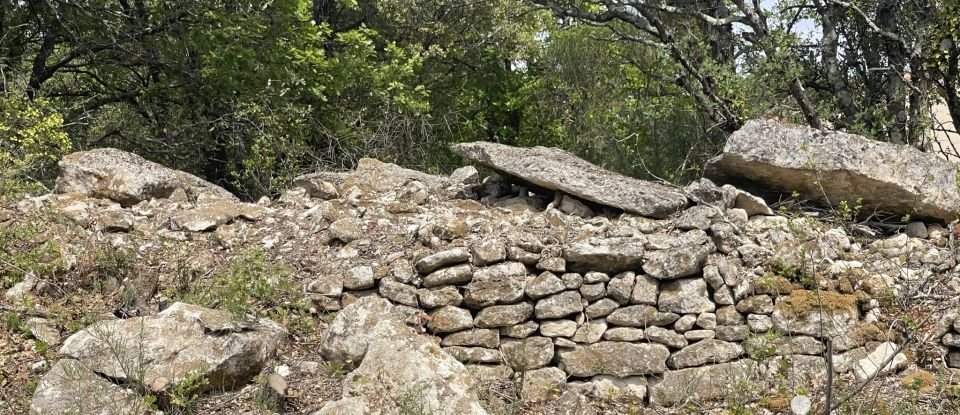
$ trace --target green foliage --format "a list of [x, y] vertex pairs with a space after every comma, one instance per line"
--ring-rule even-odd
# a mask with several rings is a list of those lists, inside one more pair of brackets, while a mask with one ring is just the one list
[[43, 227], [36, 224], [28, 223], [0, 227], [0, 276], [3, 288], [8, 288], [20, 281], [28, 274], [32, 274], [38, 278], [50, 277], [66, 269], [67, 265], [61, 256], [60, 249], [56, 241], [46, 238], [43, 232]]
[[205, 389], [208, 384], [208, 380], [202, 373], [202, 371], [192, 371], [187, 373], [183, 380], [173, 386], [164, 394], [170, 408], [170, 412], [177, 414], [189, 414], [194, 412], [199, 400], [201, 392]]
[[247, 315], [277, 317], [281, 323], [299, 322], [298, 328], [305, 324], [307, 304], [291, 299], [299, 297], [296, 282], [293, 278], [293, 271], [281, 264], [269, 262], [265, 259], [262, 250], [254, 249], [232, 259], [228, 265], [208, 280], [198, 282], [186, 292], [172, 294], [180, 297], [181, 301], [217, 308], [228, 311], [241, 318]]
[[63, 119], [50, 102], [42, 100], [31, 102], [4, 94], [0, 98], [0, 203], [12, 200], [26, 194], [38, 191], [48, 185], [54, 173], [56, 162], [71, 149], [71, 143], [63, 129]]

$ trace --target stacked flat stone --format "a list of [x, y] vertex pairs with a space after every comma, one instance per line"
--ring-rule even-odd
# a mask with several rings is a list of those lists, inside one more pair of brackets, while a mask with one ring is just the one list
[[710, 399], [720, 396], [729, 384], [710, 379], [741, 378], [762, 384], [767, 370], [778, 370], [779, 363], [760, 362], [750, 357], [766, 354], [775, 359], [788, 359], [797, 370], [821, 371], [826, 339], [832, 340], [835, 353], [859, 348], [877, 336], [861, 335], [860, 308], [862, 301], [856, 295], [802, 290], [784, 278], [769, 275], [758, 277], [748, 260], [757, 247], [741, 234], [750, 219], [745, 210], [734, 208], [738, 192], [715, 192], [722, 207], [699, 205], [688, 208], [671, 221], [671, 230], [621, 236], [595, 236], [562, 244], [547, 244], [528, 234], [482, 239], [467, 246], [448, 248], [417, 258], [395, 260], [385, 273], [363, 266], [352, 269], [344, 276], [321, 276], [307, 287], [318, 306], [333, 311], [361, 296], [376, 293], [400, 305], [422, 310], [425, 330], [440, 337], [441, 348], [479, 373], [504, 375], [523, 370], [526, 379], [568, 379], [573, 384], [617, 381], [640, 398], [656, 404], [668, 405], [688, 399], [689, 382], [703, 382], [696, 398]]

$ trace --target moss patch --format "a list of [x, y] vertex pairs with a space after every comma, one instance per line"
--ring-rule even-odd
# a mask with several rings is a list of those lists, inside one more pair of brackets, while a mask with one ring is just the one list
[[857, 298], [853, 295], [846, 295], [828, 291], [819, 291], [795, 290], [789, 295], [782, 298], [777, 306], [786, 316], [793, 317], [803, 317], [808, 315], [813, 311], [817, 310], [828, 311], [839, 311], [856, 310], [857, 304]]

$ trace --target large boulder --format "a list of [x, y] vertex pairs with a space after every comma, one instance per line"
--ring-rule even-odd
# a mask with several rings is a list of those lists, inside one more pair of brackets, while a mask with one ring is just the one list
[[165, 167], [134, 154], [111, 148], [103, 148], [73, 153], [63, 158], [59, 163], [60, 172], [55, 189], [56, 193], [79, 193], [90, 197], [110, 199], [125, 206], [130, 206], [152, 198], [169, 198], [180, 189], [191, 200], [214, 199], [223, 199], [236, 200], [236, 197], [224, 189], [190, 174]]
[[227, 389], [246, 383], [264, 367], [288, 332], [270, 320], [247, 322], [238, 320], [230, 313], [182, 303], [176, 303], [154, 316], [104, 321], [93, 324], [68, 338], [60, 350], [61, 355], [76, 360], [91, 371], [118, 383], [154, 387], [165, 384], [174, 385], [192, 376], [199, 376], [207, 380], [204, 390]]
[[623, 176], [603, 169], [560, 149], [543, 147], [519, 148], [488, 142], [475, 142], [453, 145], [452, 150], [457, 154], [491, 168], [547, 189], [558, 191], [597, 203], [640, 215], [658, 218], [664, 218], [686, 206], [687, 198], [682, 192], [662, 185]]
[[894, 214], [938, 219], [948, 221], [955, 219], [960, 206], [956, 165], [908, 146], [876, 142], [861, 136], [836, 132], [825, 132], [805, 127], [788, 127], [772, 121], [752, 120], [728, 138], [722, 154], [707, 163], [706, 176], [718, 182], [745, 185], [751, 184], [786, 192], [798, 191], [802, 197], [836, 205], [842, 201], [854, 202], [861, 199], [863, 212], [885, 211]]
[[358, 358], [347, 363], [362, 363], [344, 379], [342, 399], [326, 404], [316, 415], [401, 414], [415, 406], [425, 413], [486, 414], [477, 397], [477, 382], [460, 362], [442, 350], [431, 338], [419, 335], [405, 325], [400, 314], [391, 311], [388, 300], [372, 296], [360, 299], [340, 312], [325, 335], [322, 351], [326, 359], [340, 361], [351, 353], [341, 353], [345, 350], [364, 350]]

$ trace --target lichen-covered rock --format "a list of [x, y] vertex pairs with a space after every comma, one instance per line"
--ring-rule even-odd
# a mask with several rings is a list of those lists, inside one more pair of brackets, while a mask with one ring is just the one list
[[552, 360], [554, 356], [554, 344], [552, 340], [548, 338], [535, 336], [522, 339], [502, 339], [501, 345], [501, 349], [508, 364], [515, 370], [519, 371], [537, 369], [548, 365]]
[[60, 349], [60, 354], [76, 360], [92, 371], [123, 383], [143, 382], [148, 386], [161, 376], [174, 385], [192, 375], [201, 375], [207, 379], [206, 389], [229, 388], [246, 382], [263, 367], [287, 334], [281, 326], [269, 320], [260, 320], [252, 323], [238, 320], [229, 313], [176, 302], [165, 310], [153, 316], [98, 322], [69, 337]]
[[675, 279], [690, 276], [700, 272], [709, 254], [714, 252], [715, 248], [712, 244], [652, 251], [648, 252], [642, 267], [644, 272], [651, 277], [661, 280]]
[[459, 306], [463, 299], [457, 288], [453, 286], [443, 286], [445, 287], [431, 289], [423, 288], [416, 290], [418, 301], [421, 306], [428, 308], [436, 308], [449, 305], [454, 306]]
[[744, 354], [744, 348], [738, 344], [712, 339], [703, 340], [683, 348], [683, 349], [672, 354], [666, 363], [672, 368], [678, 369], [709, 364], [723, 363], [735, 359]]
[[65, 358], [58, 361], [43, 377], [38, 384], [33, 396], [30, 407], [30, 415], [63, 414], [106, 415], [122, 414], [137, 415], [150, 413], [148, 406], [144, 403], [143, 398], [131, 387], [120, 386], [102, 377], [79, 361], [71, 358]]
[[565, 248], [563, 254], [569, 268], [576, 271], [596, 271], [614, 273], [635, 270], [643, 264], [645, 239], [641, 237], [629, 237], [601, 238], [597, 237], [572, 243]]
[[223, 199], [237, 201], [236, 197], [219, 187], [187, 173], [171, 169], [146, 160], [137, 155], [112, 148], [102, 148], [77, 152], [64, 157], [59, 163], [60, 172], [55, 190], [58, 193], [79, 193], [90, 197], [110, 199], [124, 206], [131, 206], [143, 201], [170, 198], [178, 189], [192, 200]]
[[487, 307], [479, 311], [475, 320], [476, 326], [482, 328], [491, 328], [511, 326], [521, 323], [529, 318], [533, 313], [533, 306], [528, 303], [517, 303], [519, 304], [493, 306]]
[[600, 340], [607, 329], [607, 325], [605, 319], [600, 319], [598, 320], [592, 320], [586, 322], [578, 328], [571, 340], [578, 343], [596, 343]]
[[446, 336], [441, 342], [441, 346], [455, 346], [482, 347], [492, 349], [499, 347], [500, 336], [498, 330], [482, 329], [473, 329], [453, 333]]
[[545, 320], [540, 322], [540, 335], [547, 337], [564, 337], [568, 338], [573, 336], [577, 330], [577, 322], [570, 320]]
[[522, 263], [514, 262], [507, 262], [480, 269], [475, 272], [471, 281], [465, 286], [464, 305], [477, 308], [498, 304], [507, 304], [514, 303], [523, 298], [526, 275], [526, 268]]
[[562, 369], [572, 376], [585, 377], [604, 374], [623, 377], [663, 373], [666, 369], [666, 361], [670, 353], [666, 346], [655, 344], [642, 344], [622, 342], [605, 341], [585, 346], [579, 346], [572, 350], [560, 350], [559, 355], [559, 361]]
[[[651, 405], [662, 406], [670, 406], [687, 402], [702, 402], [725, 397], [730, 391], [731, 385], [744, 384], [751, 385], [762, 384], [761, 377], [761, 368], [754, 360], [744, 359], [738, 361], [707, 366], [667, 371], [659, 381], [651, 383], [648, 389]], [[755, 387], [754, 390], [762, 390]]]
[[630, 327], [664, 326], [675, 322], [680, 316], [673, 313], [666, 313], [658, 311], [655, 307], [644, 305], [634, 305], [615, 310], [607, 316], [607, 322], [614, 325]]
[[561, 279], [551, 272], [546, 271], [535, 277], [527, 279], [525, 289], [526, 295], [532, 299], [537, 299], [563, 291], [566, 287]]
[[[362, 414], [393, 414], [400, 413], [399, 403], [407, 397], [414, 396], [418, 405], [429, 410], [478, 415], [486, 414], [477, 397], [477, 383], [464, 366], [427, 337], [416, 334], [394, 315], [385, 314], [378, 316], [378, 322], [367, 332], [375, 335], [369, 337], [353, 329], [353, 335], [366, 337], [367, 347], [365, 357], [360, 365], [345, 378], [341, 400], [326, 404], [317, 415]], [[368, 303], [354, 303], [368, 307], [377, 300], [372, 300]], [[351, 305], [344, 312], [350, 311]]]
[[537, 403], [558, 397], [563, 392], [566, 381], [566, 375], [561, 369], [554, 367], [548, 367], [524, 372], [520, 395], [521, 399], [525, 402]]
[[649, 327], [644, 330], [644, 336], [646, 340], [653, 342], [662, 344], [672, 348], [677, 349], [687, 346], [688, 342], [684, 336], [676, 331], [655, 326], [653, 327]]
[[463, 248], [457, 248], [438, 252], [422, 258], [415, 263], [416, 270], [422, 274], [426, 275], [438, 269], [466, 262], [471, 258], [469, 251]]
[[559, 149], [542, 147], [518, 148], [490, 142], [476, 142], [453, 145], [452, 149], [455, 153], [494, 169], [522, 179], [544, 188], [558, 191], [597, 203], [640, 215], [658, 218], [664, 218], [684, 207], [687, 203], [687, 198], [682, 192], [657, 184], [626, 177], [603, 169]]
[[583, 308], [582, 298], [579, 292], [573, 291], [566, 291], [561, 293], [539, 300], [535, 307], [535, 314], [538, 319], [548, 319], [565, 317], [571, 314], [581, 312]]
[[708, 163], [705, 171], [708, 178], [718, 182], [753, 182], [771, 189], [787, 192], [798, 191], [802, 198], [834, 203], [859, 201], [863, 212], [885, 211], [897, 215], [932, 218], [948, 221], [955, 219], [960, 200], [955, 165], [909, 146], [884, 143], [860, 136], [838, 132], [827, 133], [807, 127], [788, 127], [772, 121], [752, 120], [728, 138], [722, 154]]
[[778, 298], [772, 316], [774, 328], [786, 333], [802, 334], [820, 338], [838, 336], [848, 332], [855, 326], [859, 318], [859, 312], [856, 296], [840, 294], [828, 291], [816, 292], [797, 290], [786, 296]]
[[707, 283], [701, 278], [690, 278], [670, 281], [663, 284], [660, 288], [658, 303], [658, 309], [662, 312], [668, 312], [680, 314], [697, 314], [705, 312], [712, 312], [716, 310], [716, 306], [710, 299], [707, 290]]
[[209, 231], [240, 218], [253, 221], [260, 220], [265, 216], [265, 209], [256, 205], [237, 202], [229, 199], [214, 199], [206, 201], [191, 209], [182, 211], [172, 216], [171, 221], [173, 229], [195, 232]]
[[444, 306], [430, 313], [430, 318], [426, 326], [432, 331], [438, 333], [454, 332], [469, 329], [473, 327], [473, 318], [468, 310], [453, 306]]

